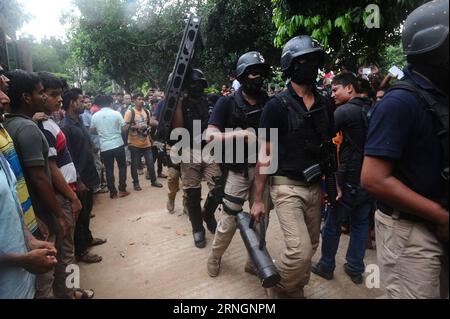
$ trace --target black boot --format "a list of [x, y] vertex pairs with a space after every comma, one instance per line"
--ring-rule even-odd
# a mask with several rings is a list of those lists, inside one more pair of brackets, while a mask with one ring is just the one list
[[217, 222], [215, 218], [215, 212], [219, 204], [219, 203], [216, 199], [216, 197], [210, 194], [208, 194], [208, 196], [205, 202], [202, 212], [202, 216], [206, 224], [209, 231], [214, 235], [217, 227]]
[[201, 189], [185, 189], [186, 200], [186, 204], [189, 215], [190, 221], [192, 226], [195, 245], [198, 248], [204, 248], [206, 245], [205, 230], [203, 226], [202, 214], [201, 209]]

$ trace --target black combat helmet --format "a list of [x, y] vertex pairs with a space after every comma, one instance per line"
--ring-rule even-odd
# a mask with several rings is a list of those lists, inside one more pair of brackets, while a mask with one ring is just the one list
[[208, 88], [208, 83], [205, 77], [203, 72], [199, 69], [192, 69], [189, 73], [187, 79], [189, 83], [192, 83], [197, 81], [201, 81], [206, 89], [207, 86]]
[[292, 65], [294, 60], [298, 57], [313, 53], [316, 53], [319, 57], [320, 65], [323, 65], [325, 53], [323, 49], [309, 36], [305, 35], [301, 35], [293, 38], [286, 44], [282, 52], [281, 63], [281, 71], [286, 72]]
[[[407, 56], [418, 56], [435, 50], [446, 44], [449, 32], [449, 18], [448, 14], [449, 10], [449, 0], [436, 0], [427, 3], [419, 7], [408, 16], [404, 25], [402, 39], [404, 51]], [[447, 56], [442, 58], [448, 60], [448, 48], [447, 51]]]
[[254, 66], [262, 66], [266, 71], [268, 74], [270, 71], [270, 66], [264, 62], [266, 61], [265, 60], [261, 53], [260, 53], [256, 51], [252, 51], [244, 54], [239, 58], [237, 65], [236, 71], [235, 71], [237, 79], [241, 78], [245, 73], [245, 72], [249, 67]]

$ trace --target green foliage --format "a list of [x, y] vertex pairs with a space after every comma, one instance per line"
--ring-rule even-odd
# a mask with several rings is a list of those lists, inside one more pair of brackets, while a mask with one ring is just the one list
[[41, 71], [46, 71], [54, 73], [69, 73], [67, 69], [66, 63], [69, 57], [69, 53], [67, 45], [63, 43], [61, 39], [53, 38], [44, 39], [40, 42], [32, 42], [31, 44], [33, 64], [34, 71], [38, 72]]
[[169, 74], [173, 66], [189, 13], [195, 11], [203, 18], [201, 30], [204, 45], [196, 54], [192, 65], [204, 71], [209, 82], [218, 86], [228, 82], [228, 74], [234, 69], [239, 56], [249, 50], [261, 51], [269, 63], [278, 63], [281, 51], [273, 47], [273, 40], [276, 31], [272, 21], [271, 0], [211, 0], [207, 1], [189, 0], [177, 0], [168, 2], [159, 0], [128, 1], [124, 0], [74, 0], [81, 14], [80, 18], [72, 17], [72, 30], [69, 36], [71, 57], [75, 70], [82, 68], [88, 73], [94, 70], [115, 81], [128, 92], [132, 91], [145, 85], [156, 88], [164, 88]]
[[388, 46], [383, 53], [381, 59], [380, 67], [384, 70], [386, 71], [390, 69], [394, 65], [402, 69], [407, 63], [406, 58], [403, 52], [403, 49], [401, 43], [398, 43], [400, 44]]
[[207, 94], [220, 94], [220, 90], [216, 87], [215, 86], [211, 86], [207, 88], [206, 87], [205, 92]]
[[277, 88], [285, 87], [285, 81], [283, 78], [282, 73], [280, 69], [278, 69], [273, 72], [273, 76], [271, 79], [270, 84], [274, 84], [276, 87]]
[[102, 70], [107, 77], [114, 80], [128, 92], [142, 86], [144, 82], [149, 82], [150, 86], [158, 88], [165, 84], [167, 77], [173, 65], [188, 13], [195, 1], [187, 0], [177, 0], [165, 5], [163, 1], [152, 0], [142, 1], [138, 7], [135, 1], [115, 0], [75, 0], [76, 4], [81, 13], [81, 17], [72, 31], [70, 36], [73, 55], [89, 69]]
[[88, 74], [85, 80], [82, 84], [83, 89], [87, 94], [91, 95], [104, 94], [108, 94], [114, 92], [112, 82], [108, 78], [104, 76], [103, 72], [98, 70], [92, 69]]
[[371, 13], [365, 11], [367, 2], [355, 0], [323, 0], [319, 1], [295, 0], [272, 0], [273, 8], [273, 21], [277, 29], [277, 33], [274, 42], [275, 46], [282, 47], [290, 38], [300, 34], [310, 34], [324, 46], [329, 54], [328, 66], [332, 66], [337, 62], [344, 63], [351, 67], [358, 64], [377, 63], [381, 62], [381, 54], [388, 45], [396, 45], [400, 38], [400, 25], [410, 11], [426, 1], [422, 0], [400, 0], [386, 1], [374, 0], [369, 3], [379, 5], [380, 11], [380, 28], [368, 28], [365, 22]]
[[194, 63], [198, 66], [204, 69], [206, 76], [210, 83], [214, 83], [220, 86], [228, 82], [228, 75], [235, 70], [236, 64], [239, 57], [246, 52], [251, 51], [258, 51], [262, 53], [269, 64], [278, 64], [281, 53], [279, 49], [273, 47], [273, 39], [276, 33], [276, 30], [272, 22], [271, 0], [211, 0], [199, 9], [200, 16], [203, 17], [202, 27], [203, 37], [206, 41], [205, 47], [197, 57]]

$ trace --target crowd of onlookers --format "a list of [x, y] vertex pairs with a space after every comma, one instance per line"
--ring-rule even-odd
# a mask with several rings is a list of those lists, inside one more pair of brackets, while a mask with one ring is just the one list
[[[139, 176], [144, 174], [142, 159], [144, 157], [147, 170], [146, 177], [154, 187], [161, 188], [162, 184], [157, 179], [166, 177], [162, 171], [162, 159], [151, 140], [158, 122], [153, 115], [162, 104], [163, 92], [150, 90], [146, 98], [142, 93], [87, 96], [79, 88], [70, 88], [64, 80], [48, 72], [31, 73], [21, 70], [7, 71], [1, 66], [0, 97], [0, 228], [0, 298], [93, 298], [93, 289], [76, 289], [67, 287], [66, 280], [69, 274], [68, 267], [78, 262], [97, 263], [102, 261], [102, 257], [94, 253], [91, 248], [105, 243], [107, 239], [94, 237], [89, 229], [95, 195], [108, 192], [112, 199], [128, 196], [126, 167], [130, 165], [134, 191], [141, 191]], [[114, 170], [114, 160], [119, 164], [119, 185], [116, 189]]]

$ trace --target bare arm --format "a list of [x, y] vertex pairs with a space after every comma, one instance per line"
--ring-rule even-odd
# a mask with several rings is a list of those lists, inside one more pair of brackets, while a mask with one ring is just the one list
[[178, 102], [175, 113], [172, 123], [172, 128], [179, 128], [184, 127], [183, 113], [182, 108], [182, 103], [183, 99], [180, 99]]
[[158, 120], [155, 116], [151, 116], [150, 121], [150, 126], [153, 127], [157, 127], [159, 125], [159, 121]]
[[393, 166], [393, 162], [380, 158], [365, 156], [361, 178], [362, 186], [376, 198], [382, 201], [400, 211], [404, 211], [431, 221], [438, 226], [438, 235], [441, 239], [448, 240], [448, 231], [449, 213], [441, 206], [437, 203], [424, 197], [410, 189], [403, 183], [392, 175]]
[[52, 177], [52, 180], [54, 188], [57, 191], [72, 203], [72, 213], [74, 214], [74, 218], [76, 218], [81, 210], [82, 206], [77, 196], [74, 191], [70, 188], [60, 170], [57, 165], [55, 160], [51, 159], [49, 161], [49, 166]]
[[394, 77], [390, 74], [388, 74], [382, 81], [380, 85], [380, 89], [386, 89], [387, 87], [393, 79]]
[[23, 268], [29, 272], [35, 274], [41, 274], [47, 272], [57, 264], [56, 253], [48, 249], [37, 249], [27, 253], [13, 254], [5, 254], [0, 256], [0, 269], [7, 267], [19, 267]]
[[42, 241], [35, 238], [30, 232], [26, 226], [25, 223], [22, 224], [26, 241], [30, 250], [43, 249], [47, 249], [53, 252], [54, 252], [55, 257], [57, 252], [57, 251], [54, 244], [51, 242]]
[[235, 130], [228, 132], [221, 132], [219, 127], [214, 125], [209, 125], [207, 131], [208, 143], [209, 143], [214, 140], [217, 141], [223, 141], [230, 140], [238, 138], [243, 138], [246, 140], [252, 140], [256, 139], [256, 135], [252, 132], [248, 130]]
[[[255, 170], [254, 186], [254, 191], [253, 195], [254, 201], [251, 211], [251, 215], [257, 220], [266, 213], [264, 204], [263, 199], [263, 195], [265, 186], [267, 181], [268, 175], [263, 173], [264, 168], [269, 167], [271, 162], [263, 163], [258, 159]], [[265, 151], [265, 154], [271, 154], [272, 146], [270, 142], [262, 142], [261, 148], [261, 152]]]
[[127, 133], [130, 128], [135, 130], [139, 129], [139, 125], [136, 125], [136, 123], [133, 125], [131, 125], [131, 119], [132, 115], [131, 110], [128, 110], [125, 114], [124, 118], [125, 124], [122, 128], [122, 132], [125, 133]]
[[66, 222], [61, 208], [57, 201], [53, 187], [53, 186], [46, 174], [44, 167], [29, 167], [24, 169], [30, 178], [31, 183], [32, 183], [34, 188], [39, 192], [38, 196], [42, 199], [46, 207], [47, 207], [54, 213], [63, 229], [65, 236], [69, 227]]

